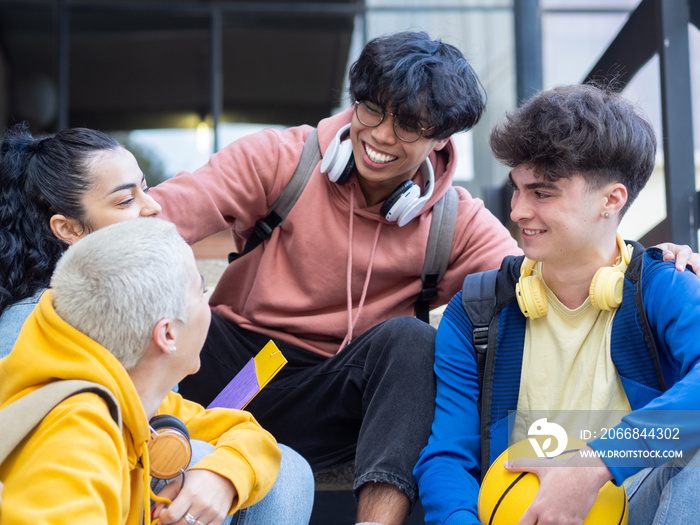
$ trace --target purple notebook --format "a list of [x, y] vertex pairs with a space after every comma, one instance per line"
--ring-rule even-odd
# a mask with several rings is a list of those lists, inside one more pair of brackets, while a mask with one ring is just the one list
[[259, 392], [260, 388], [256, 372], [255, 359], [251, 359], [208, 406], [209, 409], [217, 407], [241, 409]]

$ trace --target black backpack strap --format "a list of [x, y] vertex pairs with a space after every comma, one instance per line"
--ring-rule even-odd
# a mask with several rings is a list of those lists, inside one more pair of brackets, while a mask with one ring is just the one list
[[473, 330], [473, 343], [475, 348], [477, 359], [479, 386], [480, 393], [483, 388], [484, 367], [488, 348], [489, 334], [489, 326], [496, 313], [496, 281], [498, 270], [493, 270], [467, 275], [464, 280], [462, 290], [462, 306], [472, 322]]
[[320, 147], [317, 138], [317, 130], [314, 128], [306, 139], [299, 162], [289, 182], [285, 187], [280, 195], [270, 208], [266, 217], [257, 221], [252, 233], [246, 242], [243, 252], [239, 253], [231, 252], [228, 257], [229, 263], [251, 251], [268, 238], [276, 227], [282, 224], [303, 191], [321, 157]]
[[462, 286], [462, 306], [472, 323], [472, 338], [476, 354], [477, 372], [479, 384], [479, 397], [477, 401], [480, 420], [481, 452], [481, 478], [485, 476], [490, 464], [491, 450], [490, 436], [494, 374], [496, 369], [496, 352], [498, 344], [498, 318], [503, 309], [515, 300], [515, 285], [522, 261], [521, 257], [506, 257], [501, 264], [502, 269], [467, 275]]
[[[473, 342], [476, 354], [479, 389], [478, 403], [480, 420], [482, 479], [489, 466], [490, 446], [489, 436], [490, 418], [490, 402], [492, 395], [493, 368], [495, 362], [493, 358], [487, 363], [487, 356], [493, 356], [497, 338], [496, 310], [497, 306], [497, 279], [499, 270], [493, 270], [467, 275], [463, 283], [462, 292], [462, 305], [472, 324]], [[485, 381], [485, 372], [488, 363], [490, 368]], [[495, 329], [491, 330], [492, 322]]]
[[429, 316], [430, 304], [438, 295], [437, 285], [444, 275], [448, 266], [456, 224], [459, 202], [459, 197], [454, 187], [450, 187], [440, 200], [434, 205], [428, 239], [424, 264], [421, 275], [423, 284], [415, 304], [415, 313], [417, 318], [429, 324]]
[[[643, 299], [642, 280], [641, 278], [645, 256], [645, 248], [637, 242], [633, 241], [625, 241], [625, 243], [633, 245], [633, 255], [629, 265], [625, 273], [625, 278], [631, 281], [634, 286], [634, 299], [640, 327], [649, 352], [649, 356], [655, 371], [659, 389], [663, 391], [667, 391], [667, 387], [660, 361], [658, 349], [644, 308]], [[649, 248], [646, 251], [657, 251], [656, 257], [662, 259], [661, 251], [656, 248]]]

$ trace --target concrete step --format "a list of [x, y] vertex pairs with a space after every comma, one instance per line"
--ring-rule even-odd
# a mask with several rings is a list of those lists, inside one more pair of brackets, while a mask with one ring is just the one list
[[[353, 494], [351, 490], [317, 490], [315, 494], [314, 506], [309, 525], [354, 525], [356, 516], [356, 502]], [[419, 501], [403, 525], [424, 525], [424, 511]]]
[[[314, 504], [310, 525], [355, 525], [357, 506], [352, 490], [354, 474], [354, 465], [350, 463], [339, 467], [315, 474], [316, 488]], [[424, 511], [419, 501], [403, 525], [415, 525], [424, 524]]]

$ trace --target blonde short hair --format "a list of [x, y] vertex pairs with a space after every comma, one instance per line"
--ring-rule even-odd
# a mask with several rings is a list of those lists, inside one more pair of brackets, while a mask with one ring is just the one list
[[54, 309], [63, 320], [109, 350], [127, 370], [132, 368], [142, 357], [149, 343], [156, 323], [166, 317], [184, 321], [189, 301], [192, 270], [187, 264], [187, 254], [190, 249], [171, 223], [155, 218], [140, 218], [107, 226], [88, 235], [69, 248], [59, 261], [51, 280]]

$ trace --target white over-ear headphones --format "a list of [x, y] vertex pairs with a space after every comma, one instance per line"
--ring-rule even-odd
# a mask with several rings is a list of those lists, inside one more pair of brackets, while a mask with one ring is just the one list
[[427, 157], [420, 167], [422, 177], [425, 182], [425, 193], [422, 197], [420, 187], [410, 180], [405, 181], [394, 190], [384, 202], [379, 212], [389, 221], [396, 222], [399, 226], [403, 226], [419, 214], [422, 209], [433, 193], [435, 182], [434, 172], [430, 161]]
[[[425, 194], [421, 196], [421, 188], [410, 180], [404, 181], [388, 196], [380, 209], [380, 213], [389, 221], [395, 222], [402, 227], [419, 214], [425, 204], [433, 194], [435, 183], [434, 171], [430, 161], [427, 157], [420, 167], [425, 186]], [[347, 182], [355, 166], [351, 140], [341, 138], [350, 130], [350, 123], [340, 129], [328, 147], [321, 163], [321, 172], [326, 173], [331, 181], [342, 185]]]
[[327, 174], [330, 181], [343, 185], [347, 182], [355, 166], [354, 158], [352, 152], [352, 145], [351, 140], [347, 139], [341, 141], [342, 136], [349, 131], [351, 124], [347, 124], [340, 129], [329, 145], [323, 158], [321, 164], [321, 172]]

